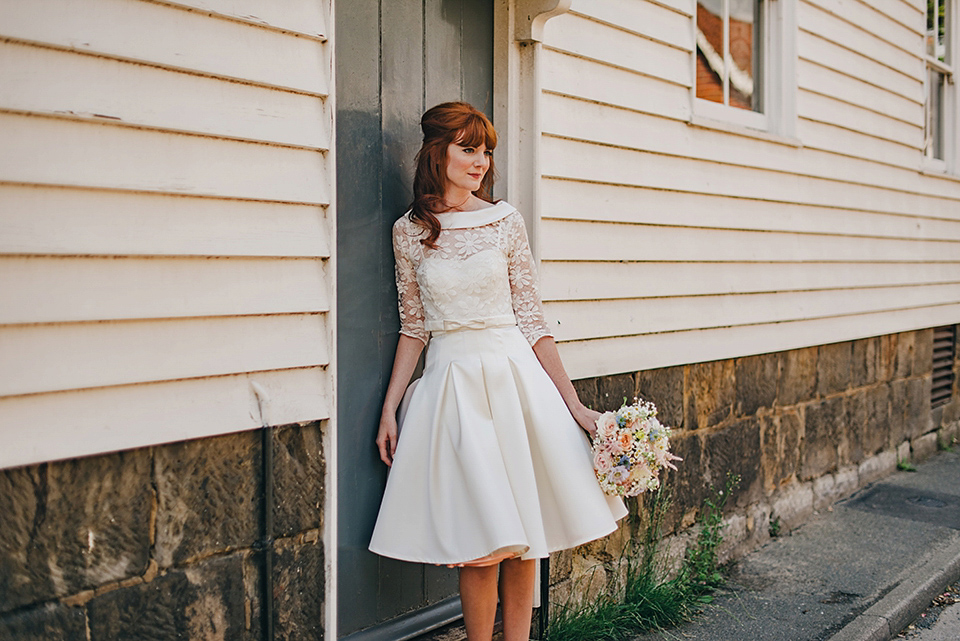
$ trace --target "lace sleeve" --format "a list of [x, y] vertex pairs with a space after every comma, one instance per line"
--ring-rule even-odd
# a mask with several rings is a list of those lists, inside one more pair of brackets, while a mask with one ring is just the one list
[[523, 219], [517, 212], [504, 219], [507, 230], [508, 260], [508, 269], [513, 308], [516, 316], [519, 328], [532, 347], [543, 336], [553, 336], [546, 325], [535, 264], [530, 248]]
[[409, 233], [405, 229], [401, 219], [393, 228], [393, 242], [400, 323], [400, 333], [421, 340], [425, 345], [429, 337], [424, 325], [425, 314], [421, 298], [420, 288], [416, 278], [415, 268], [411, 257], [414, 244], [418, 240], [418, 236]]

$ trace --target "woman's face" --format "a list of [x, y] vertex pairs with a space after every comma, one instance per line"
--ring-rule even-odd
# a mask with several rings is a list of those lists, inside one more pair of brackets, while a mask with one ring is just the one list
[[447, 189], [451, 188], [473, 192], [480, 188], [481, 182], [489, 167], [492, 150], [488, 150], [484, 144], [477, 147], [463, 146], [457, 143], [450, 143], [447, 149], [447, 165], [446, 169]]

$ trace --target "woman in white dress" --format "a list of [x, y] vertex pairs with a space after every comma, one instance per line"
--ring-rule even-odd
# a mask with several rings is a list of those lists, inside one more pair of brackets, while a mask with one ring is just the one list
[[[426, 111], [421, 121], [424, 139], [417, 157], [413, 205], [392, 228], [402, 328], [376, 440], [382, 459], [391, 469], [370, 547], [374, 553], [403, 560], [459, 567], [464, 619], [469, 641], [490, 641], [499, 593], [506, 641], [526, 641], [530, 635], [536, 559], [610, 534], [627, 511], [620, 500], [603, 494], [594, 476], [588, 438], [599, 414], [580, 403], [545, 322], [535, 268], [521, 215], [505, 201], [492, 203], [494, 128], [483, 114], [466, 103], [444, 103]], [[422, 377], [407, 387], [427, 340], [430, 344]]]

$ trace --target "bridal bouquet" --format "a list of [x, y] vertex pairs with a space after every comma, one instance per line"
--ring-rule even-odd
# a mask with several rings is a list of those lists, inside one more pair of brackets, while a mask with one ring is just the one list
[[656, 417], [657, 409], [653, 403], [636, 399], [632, 405], [623, 405], [617, 412], [607, 411], [596, 420], [597, 428], [592, 445], [595, 473], [604, 492], [611, 495], [626, 496], [635, 496], [648, 490], [655, 490], [660, 486], [659, 469], [666, 467], [677, 469], [671, 462], [683, 460], [669, 452], [670, 428], [661, 424]]

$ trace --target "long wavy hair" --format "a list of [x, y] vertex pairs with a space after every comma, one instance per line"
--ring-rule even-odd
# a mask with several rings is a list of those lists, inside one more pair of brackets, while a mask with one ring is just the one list
[[[466, 102], [447, 102], [436, 105], [424, 113], [420, 123], [423, 134], [423, 143], [415, 158], [416, 168], [413, 186], [414, 197], [411, 206], [410, 218], [428, 231], [427, 236], [420, 242], [433, 249], [442, 228], [436, 215], [449, 209], [443, 199], [446, 189], [447, 148], [451, 143], [475, 147], [484, 144], [491, 152], [497, 145], [497, 136], [492, 124], [484, 114]], [[472, 193], [476, 196], [492, 204], [492, 189], [494, 181], [494, 165], [492, 155], [489, 166], [478, 189]]]

